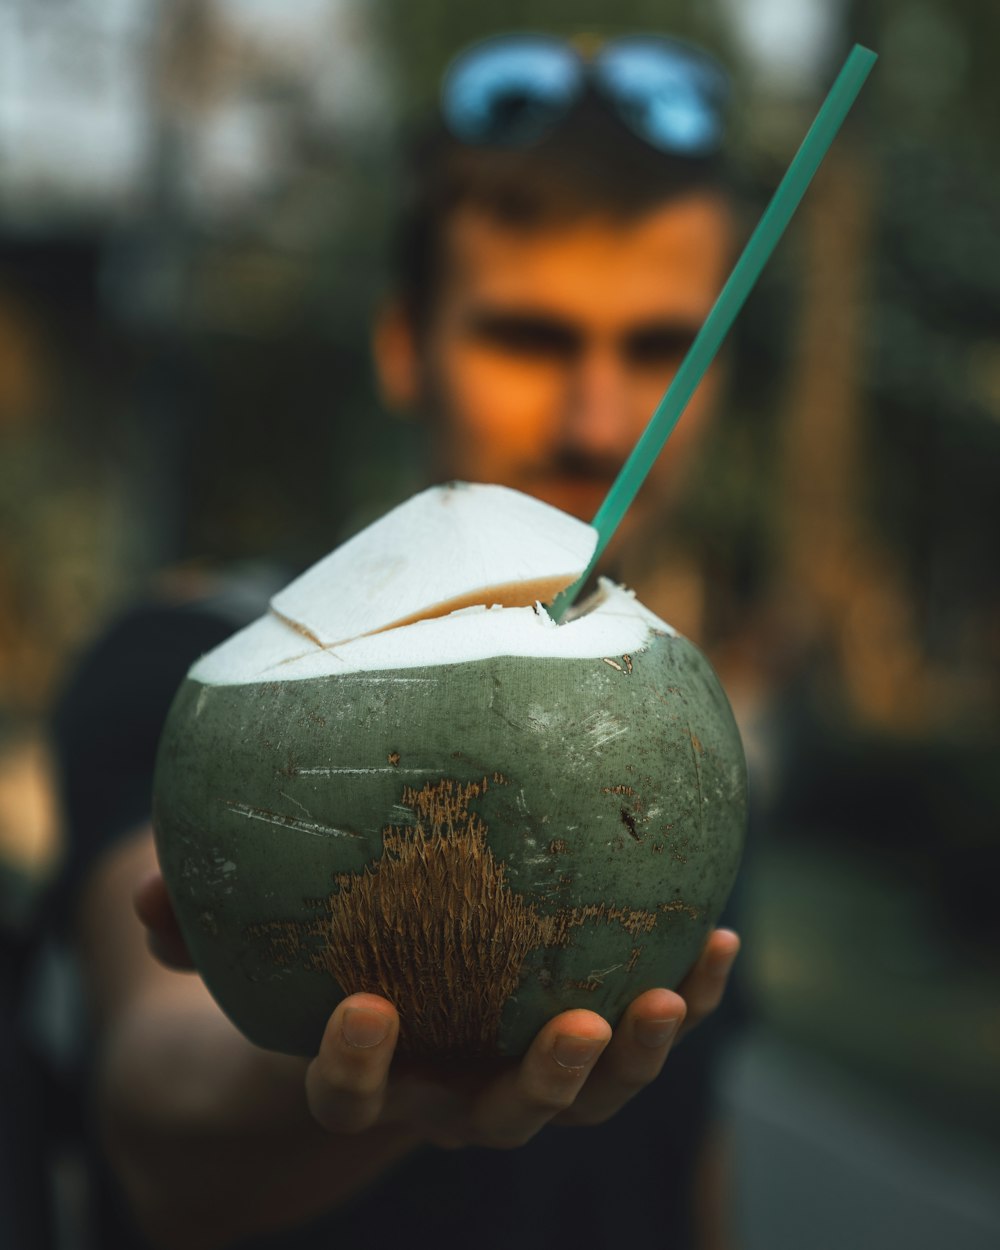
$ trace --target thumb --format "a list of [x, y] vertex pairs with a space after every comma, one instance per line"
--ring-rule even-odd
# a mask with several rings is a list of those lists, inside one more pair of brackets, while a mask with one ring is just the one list
[[177, 970], [194, 970], [194, 964], [183, 937], [162, 876], [158, 870], [144, 877], [136, 888], [132, 898], [135, 912], [147, 931], [147, 943], [152, 954], [162, 963]]

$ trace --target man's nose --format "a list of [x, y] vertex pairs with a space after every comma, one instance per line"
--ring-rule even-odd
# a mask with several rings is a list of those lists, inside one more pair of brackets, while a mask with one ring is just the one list
[[563, 437], [567, 444], [590, 455], [618, 455], [628, 434], [629, 381], [626, 367], [615, 348], [594, 345], [581, 352], [568, 374], [563, 417]]

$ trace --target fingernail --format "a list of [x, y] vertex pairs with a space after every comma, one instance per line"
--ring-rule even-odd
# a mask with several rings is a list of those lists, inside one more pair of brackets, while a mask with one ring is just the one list
[[638, 1043], [651, 1048], [656, 1048], [664, 1046], [672, 1039], [678, 1028], [680, 1021], [676, 1018], [671, 1019], [649, 1020], [636, 1021], [634, 1035]]
[[562, 1035], [556, 1039], [553, 1049], [553, 1056], [558, 1064], [565, 1068], [582, 1068], [592, 1061], [603, 1048], [602, 1044], [589, 1038]]
[[343, 1038], [351, 1046], [362, 1048], [374, 1047], [386, 1039], [390, 1031], [391, 1021], [382, 1013], [362, 1008], [347, 1008], [344, 1014], [342, 1025]]

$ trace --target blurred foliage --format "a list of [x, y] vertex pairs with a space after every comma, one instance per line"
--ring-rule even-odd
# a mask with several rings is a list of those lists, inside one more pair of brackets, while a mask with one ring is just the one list
[[[1000, 457], [1000, 241], [996, 227], [1000, 206], [1000, 166], [995, 158], [1000, 127], [994, 51], [1000, 42], [1000, 9], [974, 2], [904, 4], [886, 0], [864, 11], [874, 39], [885, 45], [884, 66], [876, 86], [878, 111], [872, 146], [879, 182], [878, 229], [872, 253], [871, 347], [866, 378], [872, 410], [872, 457], [884, 469], [872, 491], [879, 520], [916, 584], [928, 589], [931, 611], [959, 610], [969, 598], [997, 593], [981, 585], [981, 571], [997, 568], [1000, 555], [1000, 502], [994, 485]], [[932, 646], [938, 633], [929, 621]]]

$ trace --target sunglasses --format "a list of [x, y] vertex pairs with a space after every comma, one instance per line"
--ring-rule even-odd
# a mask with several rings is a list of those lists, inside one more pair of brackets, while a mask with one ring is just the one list
[[441, 107], [443, 120], [455, 138], [469, 145], [523, 147], [537, 143], [560, 124], [582, 97], [589, 83], [631, 131], [655, 148], [668, 153], [697, 158], [713, 156], [721, 147], [730, 88], [729, 75], [711, 55], [686, 42], [648, 34], [625, 37], [604, 44], [592, 58], [584, 58], [575, 48], [560, 39], [539, 34], [498, 36], [467, 48], [451, 62], [442, 80]]

